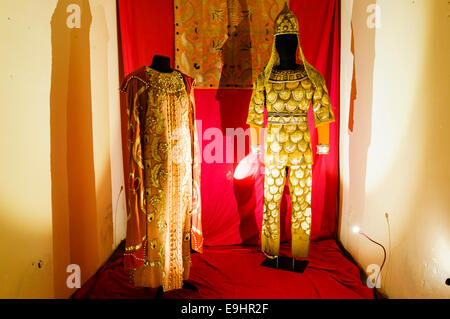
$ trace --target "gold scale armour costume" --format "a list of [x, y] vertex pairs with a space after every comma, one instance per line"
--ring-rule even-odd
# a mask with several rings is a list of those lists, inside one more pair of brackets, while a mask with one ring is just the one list
[[125, 269], [130, 270], [133, 282], [136, 286], [153, 287], [163, 286], [164, 291], [181, 288], [185, 279], [189, 278], [190, 262], [190, 248], [202, 252], [203, 239], [201, 230], [200, 179], [200, 155], [195, 125], [195, 106], [193, 94], [193, 79], [176, 70], [169, 73], [163, 73], [148, 67], [141, 67], [126, 77], [122, 86], [122, 91], [127, 93], [128, 141], [129, 160], [128, 164], [127, 207], [128, 212], [126, 245], [124, 263]]
[[[261, 249], [270, 258], [278, 256], [280, 241], [280, 205], [286, 177], [286, 167], [290, 167], [289, 174], [289, 185], [292, 208], [291, 226], [292, 242], [292, 257], [308, 257], [309, 241], [311, 225], [311, 194], [313, 157], [307, 120], [307, 112], [312, 101], [314, 117], [316, 127], [325, 123], [333, 122], [334, 118], [326, 84], [321, 74], [307, 62], [304, 56], [298, 39], [298, 51], [300, 67], [295, 70], [277, 70], [273, 67], [279, 65], [280, 58], [275, 46], [276, 37], [283, 34], [299, 34], [299, 25], [296, 17], [286, 5], [274, 21], [274, 38], [270, 60], [255, 82], [248, 115], [247, 124], [254, 127], [262, 127], [264, 122], [264, 108], [267, 107], [267, 125], [264, 136], [265, 142], [265, 157], [264, 207], [261, 240]], [[320, 145], [326, 148], [324, 153], [328, 152], [327, 145]]]

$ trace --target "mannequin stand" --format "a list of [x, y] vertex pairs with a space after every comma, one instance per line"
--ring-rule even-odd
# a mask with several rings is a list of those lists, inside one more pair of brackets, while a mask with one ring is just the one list
[[279, 269], [292, 272], [303, 273], [309, 262], [306, 260], [297, 260], [294, 258], [287, 257], [283, 256], [277, 256], [279, 257], [273, 259], [269, 258], [267, 258], [262, 262], [261, 266], [272, 268]]
[[[283, 34], [275, 37], [275, 46], [280, 59], [278, 65], [274, 66], [274, 69], [279, 70], [297, 70], [303, 66], [297, 63], [296, 58], [296, 54], [298, 46], [298, 38], [296, 34]], [[297, 260], [293, 258], [282, 256], [278, 256], [274, 259], [266, 258], [261, 265], [266, 267], [284, 270], [299, 273], [303, 273], [309, 262], [306, 260]], [[286, 177], [289, 173], [289, 168], [286, 166]]]
[[[182, 289], [187, 289], [191, 290], [195, 292], [198, 292], [198, 290], [196, 286], [186, 281], [183, 281], [183, 285]], [[161, 286], [160, 286], [157, 288], [156, 297], [154, 298], [159, 299], [163, 299], [164, 295], [163, 287]]]

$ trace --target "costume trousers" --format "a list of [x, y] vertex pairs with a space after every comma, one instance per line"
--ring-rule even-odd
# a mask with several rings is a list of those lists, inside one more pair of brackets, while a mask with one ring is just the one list
[[[291, 220], [292, 250], [292, 257], [308, 257], [311, 222], [311, 197], [312, 175], [312, 165], [301, 165], [299, 166], [291, 166], [289, 170], [289, 186], [292, 208]], [[280, 206], [286, 179], [286, 166], [265, 166], [264, 199], [264, 206], [261, 243], [262, 250], [268, 257], [273, 258], [277, 257], [279, 253], [280, 239]]]

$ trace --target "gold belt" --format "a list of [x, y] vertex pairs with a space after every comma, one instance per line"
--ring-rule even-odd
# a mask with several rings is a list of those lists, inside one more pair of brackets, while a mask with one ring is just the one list
[[307, 123], [308, 119], [307, 117], [307, 113], [296, 113], [276, 112], [268, 112], [267, 115], [268, 115], [268, 119], [267, 123], [270, 124], [300, 124]]

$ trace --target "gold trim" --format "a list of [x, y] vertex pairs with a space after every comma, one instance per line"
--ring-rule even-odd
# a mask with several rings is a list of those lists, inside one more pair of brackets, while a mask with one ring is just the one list
[[135, 79], [141, 82], [146, 86], [144, 87], [148, 87], [148, 83], [140, 78], [136, 76], [132, 76], [128, 78], [122, 90], [121, 88], [120, 91], [126, 93], [128, 86], [129, 82], [133, 79]]
[[174, 93], [182, 91], [186, 89], [184, 83], [183, 77], [179, 71], [175, 70], [169, 73], [160, 72], [150, 67], [146, 67], [146, 71], [148, 75], [149, 81], [149, 86], [157, 88], [162, 90], [168, 93]]
[[329, 153], [329, 145], [325, 144], [318, 144], [317, 147], [317, 154], [320, 154], [325, 155]]
[[125, 251], [134, 251], [139, 250], [142, 246], [147, 237], [145, 234], [142, 239], [140, 244], [136, 245], [133, 246], [133, 245], [126, 247], [125, 246]]

